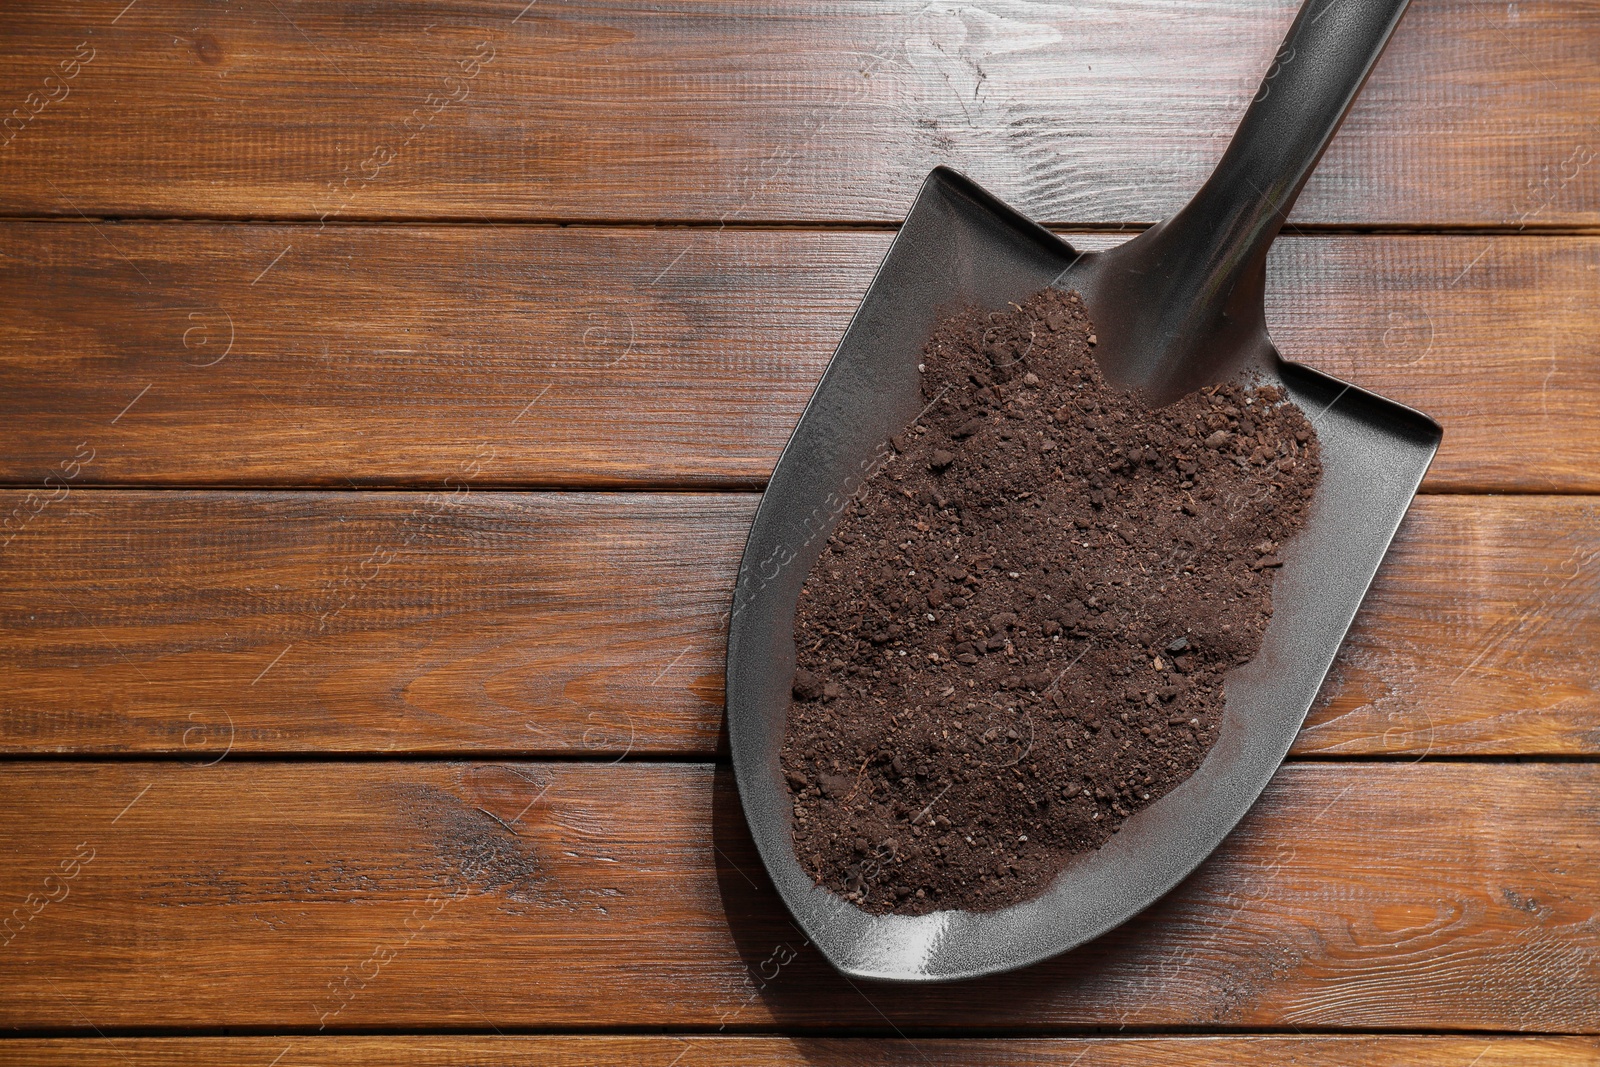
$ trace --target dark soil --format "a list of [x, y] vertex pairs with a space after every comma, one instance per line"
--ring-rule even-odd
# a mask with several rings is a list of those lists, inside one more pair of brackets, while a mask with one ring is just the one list
[[969, 311], [940, 323], [924, 352], [923, 418], [891, 441], [893, 453], [846, 509], [804, 586], [794, 627], [799, 659], [781, 762], [793, 797], [793, 833], [799, 860], [818, 882], [870, 912], [919, 914], [942, 909], [993, 910], [1038, 896], [1073, 855], [1097, 848], [1133, 813], [1189, 778], [1215, 741], [1224, 705], [1223, 676], [1255, 655], [1272, 612], [1271, 592], [1280, 546], [1301, 527], [1320, 472], [1318, 444], [1308, 419], [1274, 387], [1214, 386], [1157, 411], [1106, 385], [1092, 356], [1092, 329], [1077, 295], [1047, 289], [1001, 312]]

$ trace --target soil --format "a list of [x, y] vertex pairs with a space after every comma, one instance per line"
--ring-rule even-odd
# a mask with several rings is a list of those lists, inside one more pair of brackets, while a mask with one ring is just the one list
[[1100, 847], [1133, 814], [1192, 775], [1218, 736], [1227, 671], [1255, 656], [1270, 618], [1280, 547], [1302, 527], [1320, 474], [1319, 447], [1310, 421], [1275, 386], [1212, 386], [1157, 411], [1106, 384], [1093, 358], [1093, 329], [1077, 294], [1047, 289], [1001, 311], [968, 310], [940, 322], [923, 353], [923, 416], [891, 441], [891, 453], [847, 507], [803, 588], [795, 623], [797, 664], [782, 760], [793, 803], [793, 836], [799, 860], [816, 881], [871, 913], [920, 914], [942, 909], [993, 910], [1038, 896], [1073, 856]]

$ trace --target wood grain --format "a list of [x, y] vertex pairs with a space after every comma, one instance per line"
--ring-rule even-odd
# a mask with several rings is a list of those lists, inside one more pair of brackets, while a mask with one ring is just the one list
[[[1159, 220], [1174, 211], [1209, 173], [1277, 49], [1298, 4], [1284, 0], [1174, 7], [1160, 0], [1108, 0], [1049, 7], [1008, 0], [972, 7], [932, 7], [907, 0], [850, 9], [802, 3], [612, 3], [526, 9], [525, 0], [416, 3], [378, 16], [361, 0], [220, 6], [196, 0], [125, 6], [127, 0], [95, 0], [70, 7], [33, 0], [0, 11], [0, 97], [12, 117], [0, 208], [11, 213], [77, 215], [772, 220], [897, 220], [931, 166], [951, 163], [1038, 218], [1064, 224]], [[1600, 30], [1584, 5], [1538, 0], [1508, 6], [1456, 0], [1418, 0], [1293, 215], [1300, 222], [1503, 225], [1600, 223], [1594, 128], [1600, 90], [1591, 76]], [[94, 58], [60, 81], [80, 42]]]
[[686, 764], [242, 764], [0, 764], [0, 895], [28, 917], [0, 955], [0, 1024], [9, 1028], [260, 1027], [281, 1029], [675, 1027], [723, 1032], [855, 1028], [936, 1034], [978, 1026], [1022, 1034], [1076, 1026], [1517, 1030], [1591, 1034], [1600, 1029], [1600, 938], [1592, 905], [1600, 885], [1600, 764], [1304, 764], [1285, 766], [1248, 819], [1182, 887], [1119, 930], [1065, 957], [996, 979], [931, 987], [865, 987], [840, 980], [800, 938], [760, 872], [727, 771]]
[[[44, 507], [0, 556], [0, 752], [149, 752], [207, 760], [229, 753], [492, 751], [529, 754], [710, 756], [722, 717], [723, 624], [755, 495], [659, 494], [126, 491], [82, 490]], [[1424, 496], [1415, 503], [1294, 752], [1301, 754], [1591, 754], [1600, 752], [1600, 676], [1586, 650], [1600, 646], [1600, 507], [1589, 498]], [[30, 512], [25, 492], [3, 491], [0, 510]]]
[[878, 1067], [984, 1067], [1007, 1064], [1035, 1064], [1041, 1067], [1141, 1067], [1153, 1063], [1190, 1067], [1232, 1067], [1243, 1062], [1258, 1067], [1372, 1067], [1402, 1063], [1415, 1067], [1583, 1067], [1600, 1065], [1600, 1044], [1586, 1037], [1250, 1036], [1147, 1037], [1079, 1039], [1012, 1039], [765, 1037], [692, 1036], [374, 1036], [304, 1037], [12, 1039], [0, 1042], [0, 1066], [49, 1067], [84, 1064], [129, 1067], [228, 1067], [593, 1067]]
[[[474, 484], [756, 487], [763, 483], [887, 246], [889, 234], [505, 227], [351, 227], [0, 223], [0, 283], [12, 297], [0, 322], [0, 481], [36, 485], [85, 448], [94, 452], [79, 481], [112, 484], [315, 485], [438, 485], [475, 464]], [[1600, 491], [1600, 345], [1593, 328], [1600, 238], [1318, 236], [1280, 240], [1272, 260], [1268, 318], [1283, 353], [1432, 414], [1445, 426], [1444, 444], [1425, 487], [1453, 491]], [[1118, 238], [1099, 234], [1079, 243], [1102, 248]]]
[[[493, 750], [576, 753], [712, 752], [721, 720], [723, 629], [737, 559], [754, 509], [754, 495], [489, 493], [463, 492], [76, 492], [41, 511], [0, 556], [2, 749], [175, 751], [205, 761], [232, 751]], [[0, 492], [0, 508], [14, 512], [24, 493]]]
[[1296, 743], [1298, 754], [1592, 754], [1600, 751], [1600, 670], [1589, 651], [1600, 647], [1600, 506], [1590, 497], [1418, 497], [1404, 523]]

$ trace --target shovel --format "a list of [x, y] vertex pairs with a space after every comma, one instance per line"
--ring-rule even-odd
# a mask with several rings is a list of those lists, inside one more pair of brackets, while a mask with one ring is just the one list
[[[900, 981], [950, 981], [1018, 968], [1073, 948], [1125, 922], [1171, 889], [1209, 855], [1249, 810], [1285, 757], [1441, 439], [1438, 424], [1411, 409], [1280, 357], [1267, 334], [1264, 312], [1265, 261], [1273, 239], [1403, 13], [1408, 0], [1307, 0], [1213, 176], [1177, 215], [1109, 252], [1083, 254], [951, 169], [935, 168], [923, 186], [774, 470], [745, 546], [730, 618], [726, 677], [728, 732], [741, 802], [764, 865], [797, 923], [836, 969], [852, 977]], [[1192, 778], [1131, 817], [1102, 848], [1074, 860], [1035, 900], [994, 912], [941, 911], [919, 916], [871, 915], [814, 884], [796, 858], [790, 831], [791, 803], [779, 762], [795, 660], [792, 630], [800, 588], [847, 502], [881, 461], [889, 439], [919, 417], [919, 357], [938, 317], [968, 305], [997, 310], [1047, 285], [1081, 293], [1098, 334], [1097, 358], [1107, 379], [1162, 405], [1204, 385], [1233, 380], [1279, 385], [1308, 414], [1321, 440], [1323, 475], [1305, 527], [1283, 550], [1271, 621], [1256, 659], [1226, 675], [1224, 719], [1215, 745]]]

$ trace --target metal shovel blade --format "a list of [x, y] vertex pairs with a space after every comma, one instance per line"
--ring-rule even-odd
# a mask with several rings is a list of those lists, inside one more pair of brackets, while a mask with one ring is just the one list
[[[727, 668], [728, 729], [739, 795], [763, 863], [799, 926], [834, 966], [849, 976], [884, 980], [933, 981], [973, 977], [1027, 965], [1082, 944], [1130, 918], [1170, 890], [1214, 850], [1258, 798], [1290, 747], [1435, 451], [1441, 431], [1430, 419], [1410, 409], [1277, 356], [1260, 315], [1266, 247], [1405, 7], [1404, 0], [1342, 0], [1353, 23], [1302, 12], [1289, 38], [1299, 55], [1342, 45], [1341, 86], [1332, 86], [1328, 64], [1306, 63], [1310, 85], [1283, 85], [1289, 108], [1342, 93], [1296, 160], [1246, 158], [1247, 166], [1301, 167], [1265, 197], [1203, 192], [1176, 218], [1107, 253], [1083, 254], [950, 169], [930, 174], [774, 470], [746, 543], [730, 621]], [[1191, 779], [1132, 816], [1103, 847], [1074, 860], [1039, 898], [994, 912], [942, 911], [916, 917], [869, 914], [813, 883], [797, 860], [791, 836], [791, 799], [779, 765], [795, 659], [792, 629], [800, 590], [846, 503], [882, 461], [890, 438], [918, 417], [922, 404], [917, 363], [937, 318], [966, 306], [1000, 308], [1050, 284], [1082, 291], [1103, 343], [1096, 353], [1107, 376], [1165, 400], [1210, 381], [1238, 378], [1280, 384], [1313, 421], [1322, 445], [1323, 474], [1306, 528], [1282, 550], [1271, 622], [1257, 658], [1227, 675], [1225, 716], [1214, 747]], [[1253, 119], [1249, 115], [1208, 189], [1233, 166]], [[1278, 114], [1259, 97], [1250, 114], [1265, 122]]]

